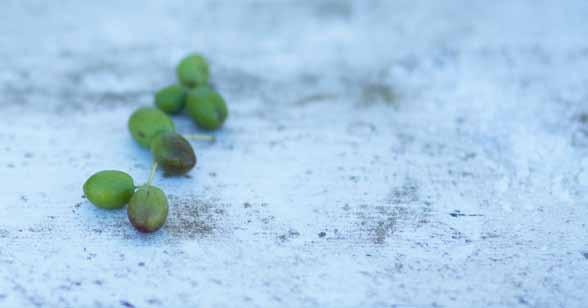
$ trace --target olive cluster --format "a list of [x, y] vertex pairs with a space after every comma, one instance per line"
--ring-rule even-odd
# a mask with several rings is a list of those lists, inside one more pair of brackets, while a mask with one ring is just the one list
[[[168, 213], [168, 201], [164, 191], [152, 185], [153, 178], [159, 165], [168, 176], [187, 174], [196, 164], [196, 155], [186, 137], [176, 132], [175, 125], [168, 114], [177, 114], [185, 110], [198, 127], [207, 130], [216, 130], [222, 126], [228, 115], [228, 110], [224, 99], [209, 84], [209, 67], [205, 57], [194, 54], [183, 59], [177, 67], [176, 73], [180, 83], [159, 90], [155, 95], [155, 107], [142, 107], [133, 112], [128, 121], [128, 128], [133, 138], [141, 147], [150, 149], [154, 160], [151, 174], [147, 183], [137, 187], [132, 177], [125, 172], [113, 170], [100, 171], [89, 178], [82, 187], [87, 199], [97, 207], [105, 209], [119, 209], [128, 204], [127, 210], [129, 221], [140, 232], [153, 232], [164, 226]], [[214, 140], [211, 136], [191, 135], [188, 139], [199, 140]]]

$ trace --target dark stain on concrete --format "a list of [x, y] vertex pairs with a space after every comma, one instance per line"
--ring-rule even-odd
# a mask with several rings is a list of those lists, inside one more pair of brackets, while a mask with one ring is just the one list
[[169, 235], [175, 238], [182, 238], [191, 239], [198, 238], [210, 235], [216, 231], [222, 232], [217, 228], [226, 212], [218, 201], [200, 199], [194, 196], [180, 196], [169, 195], [170, 209], [167, 223], [162, 229]]

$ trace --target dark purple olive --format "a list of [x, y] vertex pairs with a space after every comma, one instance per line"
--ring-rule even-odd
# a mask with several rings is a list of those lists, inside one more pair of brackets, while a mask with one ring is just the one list
[[190, 171], [196, 164], [196, 156], [190, 143], [180, 134], [173, 132], [166, 132], [158, 135], [154, 138], [151, 144], [151, 149], [154, 159], [164, 171], [168, 175], [182, 175]]

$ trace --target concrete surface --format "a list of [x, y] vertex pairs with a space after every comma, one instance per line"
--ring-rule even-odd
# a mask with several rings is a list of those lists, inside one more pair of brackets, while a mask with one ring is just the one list
[[[4, 1], [0, 11], [0, 276], [0, 307], [15, 307], [587, 307], [588, 284], [588, 2], [584, 1], [204, 1]], [[194, 143], [200, 163], [187, 178], [157, 178], [155, 183], [168, 193], [171, 204], [169, 222], [162, 231], [152, 235], [137, 234], [127, 221], [126, 211], [99, 211], [82, 198], [81, 184], [94, 172], [104, 169], [124, 169], [141, 182], [148, 177], [151, 156], [134, 144], [126, 130], [126, 120], [135, 107], [151, 104], [153, 91], [174, 81], [174, 66], [185, 53], [200, 51], [210, 58], [214, 82], [230, 104], [231, 115], [216, 144]], [[186, 133], [198, 132], [189, 120], [177, 116], [179, 131]]]

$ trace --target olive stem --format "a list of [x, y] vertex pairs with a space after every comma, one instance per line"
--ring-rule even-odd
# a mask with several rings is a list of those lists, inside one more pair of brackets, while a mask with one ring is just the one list
[[185, 138], [192, 141], [206, 141], [213, 142], [216, 140], [215, 136], [210, 135], [198, 134], [187, 134], [189, 135], [184, 135]]
[[147, 183], [147, 186], [151, 186], [152, 183], [158, 166], [158, 162], [156, 161], [155, 160], [152, 166], [151, 172]]

